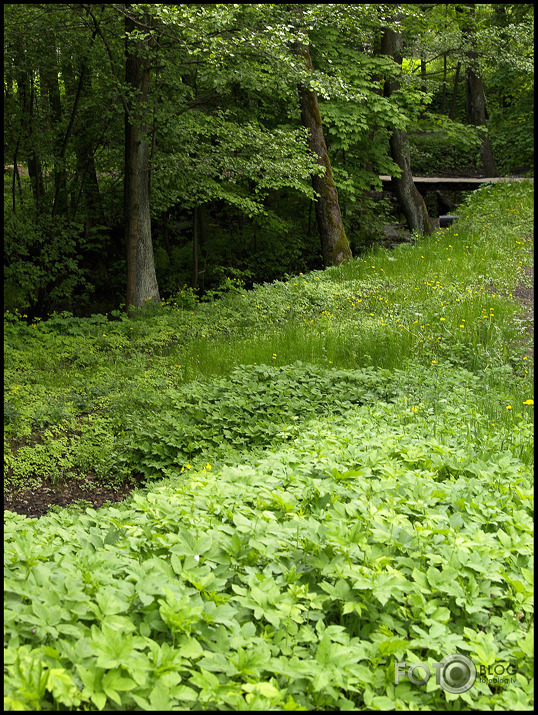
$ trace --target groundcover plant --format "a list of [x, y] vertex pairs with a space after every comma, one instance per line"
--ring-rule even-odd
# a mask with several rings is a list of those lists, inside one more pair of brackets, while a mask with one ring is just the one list
[[[118, 315], [76, 319], [66, 314], [28, 325], [18, 316], [6, 316], [6, 462], [10, 484], [39, 484], [40, 466], [59, 479], [76, 479], [88, 469], [112, 484], [137, 471], [145, 485], [119, 506], [62, 509], [35, 520], [5, 510], [5, 709], [12, 710], [207, 710], [212, 709], [533, 710], [532, 364], [521, 341], [526, 326], [511, 295], [529, 260], [532, 188], [507, 184], [476, 191], [454, 226], [414, 245], [389, 252], [377, 251], [338, 267], [246, 291], [236, 284], [213, 302], [194, 302], [188, 292], [129, 321]], [[453, 694], [436, 683], [436, 664], [456, 652], [472, 659], [478, 673], [468, 691]], [[433, 676], [421, 686], [409, 680], [407, 669], [419, 663], [426, 665]]]
[[[492, 454], [486, 462], [461, 435], [462, 398], [447, 396], [443, 433], [433, 438], [430, 415], [414, 411], [404, 398], [348, 408], [347, 413], [304, 423], [300, 431], [290, 430], [288, 445], [254, 460], [246, 453], [242, 462], [215, 472], [209, 463], [199, 472], [166, 480], [122, 507], [47, 515], [36, 524], [16, 514], [6, 514], [6, 551], [7, 707], [11, 709], [249, 709], [528, 708], [532, 684], [532, 551], [531, 470], [494, 442], [480, 445]], [[478, 680], [469, 692], [454, 696], [431, 684], [420, 689], [408, 682], [394, 683], [395, 662], [434, 664], [452, 652], [464, 653], [485, 669], [499, 661], [517, 672], [509, 685], [497, 686]]]

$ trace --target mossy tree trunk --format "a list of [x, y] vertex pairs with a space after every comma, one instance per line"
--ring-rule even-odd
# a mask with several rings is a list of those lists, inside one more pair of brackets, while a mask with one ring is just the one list
[[[309, 147], [317, 155], [319, 164], [325, 168], [325, 174], [312, 176], [312, 185], [318, 195], [315, 205], [317, 223], [320, 236], [324, 266], [339, 265], [343, 260], [352, 258], [352, 254], [343, 224], [339, 205], [337, 189], [333, 177], [331, 165], [323, 132], [322, 123], [316, 92], [304, 86], [299, 86], [299, 91], [302, 123], [309, 131]], [[308, 68], [313, 69], [312, 63], [308, 47], [301, 46], [297, 50], [304, 58]]]
[[[410, 155], [406, 131], [395, 129], [390, 137], [389, 142], [392, 159], [400, 168], [402, 172], [400, 177], [392, 177], [392, 186], [401, 208], [406, 218], [410, 230], [425, 235], [432, 233], [433, 229], [424, 200], [414, 183], [411, 168]], [[402, 60], [402, 35], [386, 27], [383, 34], [381, 45], [381, 53], [390, 56], [400, 65]], [[385, 97], [389, 97], [400, 86], [396, 80], [386, 80], [384, 90]]]

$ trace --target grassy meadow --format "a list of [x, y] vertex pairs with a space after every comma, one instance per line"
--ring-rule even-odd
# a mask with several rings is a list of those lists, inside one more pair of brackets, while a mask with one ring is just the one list
[[[80, 319], [65, 313], [32, 322], [18, 313], [4, 314], [5, 365], [4, 436], [5, 481], [9, 489], [37, 487], [45, 476], [58, 484], [95, 475], [102, 484], [119, 486], [135, 476], [140, 487], [124, 502], [95, 510], [82, 504], [35, 519], [5, 511], [5, 708], [9, 710], [354, 710], [531, 710], [533, 706], [533, 362], [526, 343], [528, 322], [511, 291], [528, 280], [525, 269], [532, 261], [533, 184], [523, 182], [483, 186], [458, 208], [459, 220], [446, 229], [389, 250], [376, 249], [340, 266], [246, 289], [234, 279], [200, 302], [188, 288], [158, 306], [148, 305], [131, 320], [119, 311]], [[476, 667], [476, 682], [463, 693], [449, 692], [432, 677], [422, 686], [409, 679], [407, 667], [424, 662], [434, 675], [436, 664], [455, 652], [469, 657]], [[407, 663], [396, 683], [397, 663]]]

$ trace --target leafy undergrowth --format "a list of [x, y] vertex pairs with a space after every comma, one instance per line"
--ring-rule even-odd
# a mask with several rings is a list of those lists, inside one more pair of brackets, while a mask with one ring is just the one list
[[[133, 474], [146, 485], [118, 506], [63, 509], [36, 520], [5, 510], [5, 708], [9, 710], [316, 710], [529, 710], [533, 709], [532, 362], [517, 344], [526, 327], [510, 294], [525, 273], [532, 213], [532, 190], [510, 184], [477, 191], [453, 228], [395, 252], [376, 252], [337, 268], [246, 291], [234, 284], [214, 303], [197, 303], [187, 290], [168, 304], [147, 309], [135, 321], [118, 314], [77, 320], [67, 314], [29, 325], [17, 316], [6, 316], [5, 433], [7, 480], [10, 487], [38, 485], [41, 478], [76, 479], [89, 470], [104, 484], [121, 484]], [[452, 693], [436, 682], [436, 665], [455, 652], [470, 657], [477, 670], [477, 680], [466, 692]], [[409, 680], [407, 668], [426, 663], [432, 676], [423, 686]]]
[[[351, 406], [342, 414], [303, 423], [300, 431], [286, 431], [288, 445], [254, 458], [249, 451], [233, 466], [180, 474], [134, 496], [120, 508], [65, 512], [44, 516], [37, 525], [18, 515], [7, 513], [6, 548], [7, 707], [13, 709], [157, 709], [524, 709], [530, 705], [532, 682], [532, 506], [530, 470], [493, 438], [474, 453], [461, 434], [457, 399], [447, 410], [443, 433], [433, 438], [432, 415], [422, 415], [401, 400]], [[458, 696], [446, 693], [432, 682], [420, 689], [408, 682], [394, 683], [395, 662], [434, 664], [455, 651], [468, 655], [480, 670], [501, 662], [515, 674], [510, 685], [491, 685], [478, 679], [471, 691]]]

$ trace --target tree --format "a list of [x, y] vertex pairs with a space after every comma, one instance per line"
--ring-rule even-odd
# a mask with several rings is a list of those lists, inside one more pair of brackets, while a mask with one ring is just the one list
[[[396, 128], [392, 133], [389, 140], [391, 155], [395, 163], [400, 167], [401, 173], [399, 177], [392, 176], [392, 183], [395, 194], [406, 217], [409, 228], [421, 234], [429, 234], [433, 232], [433, 228], [429, 218], [427, 209], [423, 198], [414, 184], [411, 168], [409, 149], [406, 132], [402, 129]], [[381, 43], [381, 53], [391, 57], [400, 66], [402, 59], [402, 34], [388, 27], [384, 31]], [[391, 79], [386, 79], [384, 91], [386, 97], [390, 97], [398, 88], [398, 81]]]
[[[312, 183], [317, 195], [315, 207], [317, 221], [322, 247], [324, 266], [338, 265], [344, 260], [352, 257], [351, 251], [342, 221], [338, 199], [338, 194], [333, 178], [331, 165], [323, 132], [322, 123], [316, 92], [304, 85], [299, 85], [299, 90], [302, 122], [309, 132], [309, 146], [318, 158], [318, 163], [325, 168], [324, 175], [312, 175]], [[313, 67], [308, 47], [299, 47], [298, 51], [304, 58], [308, 69], [312, 71]]]
[[158, 302], [160, 298], [156, 275], [151, 231], [150, 198], [151, 169], [149, 162], [150, 128], [148, 113], [148, 105], [150, 100], [151, 64], [150, 48], [152, 43], [152, 36], [142, 39], [138, 35], [137, 20], [141, 20], [146, 27], [151, 22], [147, 13], [130, 15], [125, 13], [125, 77], [127, 89], [127, 97], [125, 109], [125, 168], [124, 185], [125, 199], [124, 203], [125, 237], [127, 249], [127, 278], [126, 301], [128, 307], [141, 307], [148, 299]]
[[470, 9], [470, 22], [465, 32], [468, 36], [471, 47], [467, 52], [467, 58], [468, 62], [466, 74], [466, 108], [467, 122], [472, 125], [485, 128], [480, 132], [481, 138], [480, 153], [485, 174], [491, 177], [497, 176], [497, 171], [488, 134], [485, 130], [487, 117], [485, 92], [478, 64], [478, 54], [476, 50], [476, 41], [474, 20], [475, 16], [475, 8], [473, 3], [465, 6]]

